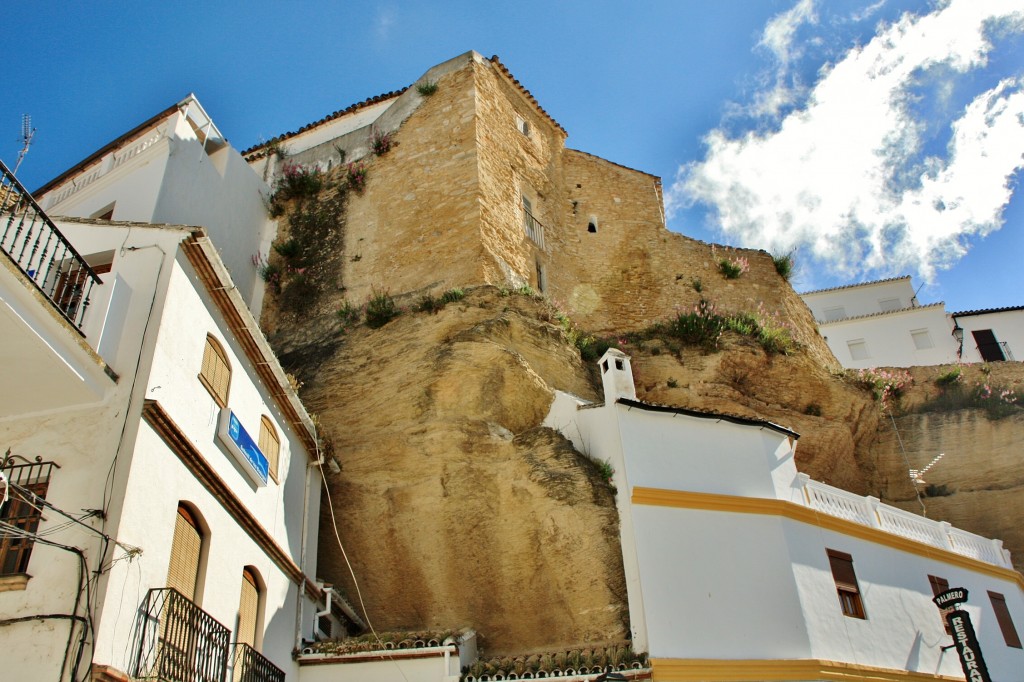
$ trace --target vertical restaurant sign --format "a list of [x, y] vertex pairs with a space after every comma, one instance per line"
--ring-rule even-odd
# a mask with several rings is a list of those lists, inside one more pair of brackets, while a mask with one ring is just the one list
[[244, 470], [257, 486], [266, 486], [269, 473], [269, 461], [241, 424], [238, 418], [230, 409], [222, 408], [218, 435], [228, 450], [242, 466]]
[[992, 682], [984, 661], [974, 628], [968, 612], [960, 609], [960, 604], [967, 601], [968, 591], [964, 588], [954, 588], [935, 596], [932, 601], [942, 610], [952, 608], [945, 616], [961, 662], [962, 669], [968, 682]]

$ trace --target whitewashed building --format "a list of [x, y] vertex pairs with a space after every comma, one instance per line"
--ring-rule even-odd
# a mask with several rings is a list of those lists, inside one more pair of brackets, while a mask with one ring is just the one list
[[613, 466], [634, 649], [648, 650], [655, 680], [810, 680], [843, 679], [910, 680], [961, 679], [961, 665], [931, 596], [944, 586], [965, 587], [971, 595], [966, 603], [993, 680], [1022, 680], [1024, 655], [1017, 629], [1024, 626], [1024, 581], [999, 543], [809, 479], [797, 471], [794, 458], [798, 435], [784, 427], [761, 420], [647, 404], [636, 399], [629, 358], [613, 348], [600, 360], [605, 402], [592, 405], [559, 391], [544, 424], [562, 432], [578, 450]]
[[0, 641], [4, 643], [0, 677], [13, 680], [121, 680], [137, 678], [268, 681], [299, 677], [293, 654], [314, 637], [323, 593], [315, 581], [320, 480], [316, 434], [310, 421], [204, 229], [80, 219], [50, 220], [9, 176], [0, 189], [0, 447], [4, 475], [0, 511]]
[[1024, 306], [1009, 307], [955, 312], [951, 314], [954, 324], [953, 334], [960, 345], [963, 362], [1013, 361], [1018, 360], [1014, 353], [1014, 349], [1019, 356], [1024, 352]]
[[899, 367], [944, 364], [956, 362], [958, 345], [952, 333], [953, 327], [942, 302], [921, 305], [918, 301], [909, 276], [811, 291], [800, 294], [816, 319], [820, 331], [833, 353], [844, 367], [857, 369], [881, 366], [895, 366]]
[[270, 189], [228, 142], [193, 94], [188, 96], [106, 145], [33, 193], [41, 207], [50, 215], [162, 224], [203, 226], [214, 243], [245, 303], [259, 315], [264, 287], [252, 262], [253, 255], [266, 254], [276, 233], [276, 223], [267, 215], [265, 199]]

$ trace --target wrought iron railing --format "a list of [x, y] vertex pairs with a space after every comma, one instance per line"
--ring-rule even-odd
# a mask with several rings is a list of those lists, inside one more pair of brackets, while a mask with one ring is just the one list
[[532, 213], [524, 208], [524, 225], [527, 236], [542, 250], [545, 248], [544, 239], [544, 225], [532, 215]]
[[0, 249], [47, 298], [53, 305], [75, 328], [80, 330], [89, 305], [93, 287], [103, 282], [59, 230], [8, 168], [0, 160]]
[[137, 632], [138, 648], [132, 676], [137, 679], [152, 679], [164, 682], [225, 682], [230, 646], [230, 631], [193, 602], [172, 587], [149, 590], [141, 609]]
[[286, 677], [285, 673], [252, 647], [244, 643], [234, 643], [232, 682], [284, 682]]
[[1001, 349], [1003, 353], [1005, 360], [1010, 361], [1015, 361], [1013, 354], [1010, 350], [1007, 342], [998, 342]]

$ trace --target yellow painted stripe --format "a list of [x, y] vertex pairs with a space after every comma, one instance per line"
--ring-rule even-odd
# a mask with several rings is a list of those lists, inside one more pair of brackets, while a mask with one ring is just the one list
[[759, 660], [681, 659], [650, 658], [654, 682], [715, 681], [748, 682], [775, 680], [826, 680], [882, 682], [933, 682], [937, 680], [962, 681], [962, 677], [957, 677], [814, 659]]
[[633, 504], [698, 510], [779, 516], [843, 534], [937, 560], [966, 569], [1014, 582], [1024, 592], [1024, 577], [1017, 571], [992, 564], [867, 526], [819, 512], [813, 509], [782, 500], [744, 497], [718, 494], [680, 491], [641, 487], [635, 487], [631, 498]]

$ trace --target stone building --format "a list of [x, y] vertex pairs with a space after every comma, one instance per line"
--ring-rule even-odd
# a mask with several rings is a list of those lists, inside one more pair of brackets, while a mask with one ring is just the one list
[[[515, 287], [528, 285], [558, 303], [581, 328], [597, 332], [635, 329], [706, 298], [729, 310], [755, 311], [761, 306], [792, 321], [799, 337], [823, 361], [835, 363], [806, 306], [777, 272], [770, 254], [762, 251], [717, 247], [666, 230], [661, 179], [566, 146], [568, 134], [496, 57], [488, 59], [472, 51], [429, 69], [410, 87], [363, 101], [242, 152], [254, 169], [272, 185], [288, 163], [332, 171], [342, 164], [365, 164], [369, 173], [364, 193], [348, 197], [340, 281], [349, 302], [362, 303], [373, 290], [389, 290], [392, 294], [438, 292], [450, 287], [481, 283]], [[741, 281], [724, 278], [719, 267], [720, 260], [741, 258], [750, 264]], [[392, 149], [375, 156], [374, 140], [386, 136]]]

